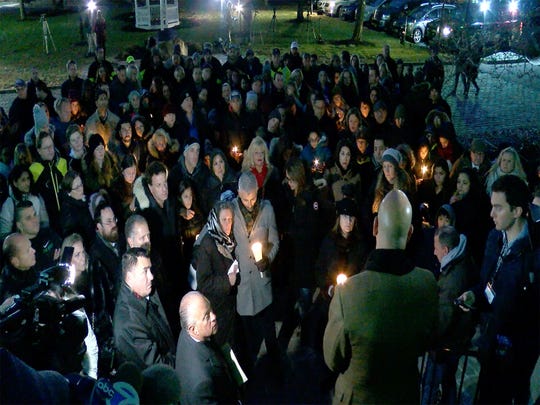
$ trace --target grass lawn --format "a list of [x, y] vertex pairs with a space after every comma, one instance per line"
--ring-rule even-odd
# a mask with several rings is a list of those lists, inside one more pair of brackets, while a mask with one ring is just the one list
[[[42, 25], [39, 18], [39, 10], [34, 12], [24, 21], [19, 20], [18, 8], [0, 8], [0, 89], [10, 88], [17, 77], [29, 79], [31, 66], [38, 66], [44, 79], [51, 85], [59, 85], [65, 78], [65, 64], [68, 59], [76, 59], [81, 66], [91, 63], [91, 58], [85, 58], [86, 42], [81, 39], [79, 31], [79, 14], [74, 12], [52, 15], [48, 14], [47, 19], [57, 50], [50, 50], [49, 56], [44, 53]], [[398, 39], [364, 28], [363, 44], [353, 45], [345, 43], [352, 36], [353, 24], [324, 16], [311, 15], [311, 22], [295, 23], [296, 11], [295, 6], [278, 6], [275, 30], [271, 32], [272, 10], [261, 1], [253, 25], [254, 37], [251, 46], [263, 61], [274, 47], [279, 47], [283, 50], [288, 50], [291, 40], [299, 41], [301, 52], [317, 53], [321, 59], [325, 60], [345, 49], [369, 62], [379, 53], [385, 43], [390, 43], [394, 59], [401, 58], [407, 62], [423, 62], [427, 56], [427, 49], [406, 45], [400, 45]], [[108, 58], [124, 58], [126, 49], [141, 46], [149, 35], [157, 35], [156, 31], [135, 30], [133, 6], [129, 3], [119, 1], [100, 6], [107, 20], [107, 50]], [[216, 0], [208, 3], [214, 8], [203, 7], [207, 0], [197, 1], [199, 10], [180, 10], [181, 24], [177, 29], [178, 36], [190, 45], [190, 51], [200, 47], [203, 42], [215, 40], [219, 37], [225, 37], [225, 31], [221, 23]], [[249, 45], [242, 44], [242, 54]], [[317, 42], [315, 38], [321, 35], [322, 43]]]

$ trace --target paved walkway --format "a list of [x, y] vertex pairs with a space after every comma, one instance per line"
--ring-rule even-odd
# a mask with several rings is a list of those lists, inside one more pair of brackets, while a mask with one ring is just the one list
[[443, 95], [451, 106], [456, 132], [460, 138], [468, 142], [473, 136], [486, 133], [486, 139], [496, 144], [501, 143], [500, 134], [501, 130], [510, 130], [513, 135], [519, 137], [519, 128], [540, 130], [540, 66], [535, 66], [529, 63], [516, 63], [518, 64], [493, 65], [481, 64], [477, 82], [480, 88], [479, 96], [475, 96], [475, 91], [472, 87], [468, 99], [464, 98], [462, 83], [458, 84], [457, 97], [448, 97], [454, 82], [454, 66], [446, 66], [446, 78], [443, 90]]

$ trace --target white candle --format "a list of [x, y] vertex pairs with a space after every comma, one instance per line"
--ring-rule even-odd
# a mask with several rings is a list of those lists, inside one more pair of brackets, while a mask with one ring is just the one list
[[256, 262], [260, 262], [258, 261], [262, 260], [262, 245], [260, 242], [256, 242], [252, 244], [251, 249], [254, 256]]
[[345, 274], [341, 273], [337, 276], [336, 281], [338, 285], [340, 285], [344, 284], [348, 277]]
[[422, 165], [421, 169], [422, 175], [423, 178], [427, 172], [427, 167], [426, 165]]

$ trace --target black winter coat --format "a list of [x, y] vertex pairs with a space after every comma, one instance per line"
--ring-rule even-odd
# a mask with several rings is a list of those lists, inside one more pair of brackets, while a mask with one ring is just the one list
[[95, 237], [95, 230], [93, 221], [86, 201], [82, 200], [76, 200], [63, 191], [61, 197], [61, 210], [62, 214], [60, 218], [61, 236], [65, 237], [73, 233], [77, 233], [81, 235], [84, 241], [86, 246], [91, 246]]
[[115, 345], [119, 353], [121, 360], [133, 362], [142, 369], [155, 364], [163, 364], [174, 367], [176, 346], [163, 307], [157, 293], [154, 293], [147, 298], [137, 297], [124, 282], [120, 289], [114, 316], [114, 333]]
[[[209, 299], [217, 319], [218, 327], [218, 331], [214, 338], [220, 346], [228, 342], [233, 348], [236, 341], [235, 337], [236, 301], [237, 287], [230, 285], [227, 273], [233, 262], [232, 256], [227, 257], [219, 251], [215, 241], [207, 232], [203, 237], [200, 244], [195, 248], [193, 260], [193, 265], [197, 272], [197, 289]], [[239, 274], [236, 280], [239, 281]]]

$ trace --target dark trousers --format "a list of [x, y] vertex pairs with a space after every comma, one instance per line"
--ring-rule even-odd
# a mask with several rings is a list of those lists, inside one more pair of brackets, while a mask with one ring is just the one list
[[[425, 371], [422, 380], [422, 397], [421, 404], [424, 405], [437, 403], [448, 404], [456, 404], [457, 398], [456, 380], [455, 376], [461, 354], [454, 352], [431, 351], [429, 353]], [[439, 386], [441, 386], [441, 397], [439, 402]]]
[[536, 358], [533, 356], [517, 358], [512, 356], [504, 357], [499, 356], [494, 352], [481, 361], [481, 369], [479, 377], [479, 389], [478, 404], [503, 404], [520, 403], [527, 404], [530, 392], [529, 389], [530, 378], [535, 362]]
[[252, 374], [263, 339], [264, 339], [268, 355], [277, 364], [280, 362], [281, 354], [276, 336], [274, 319], [272, 309], [272, 304], [254, 316], [240, 316], [243, 328], [243, 338], [246, 349], [244, 355], [244, 366], [248, 376]]
[[288, 294], [283, 323], [278, 338], [281, 349], [286, 353], [288, 345], [296, 327], [301, 324], [304, 318], [307, 314], [311, 306], [312, 292], [311, 288], [291, 288]]

